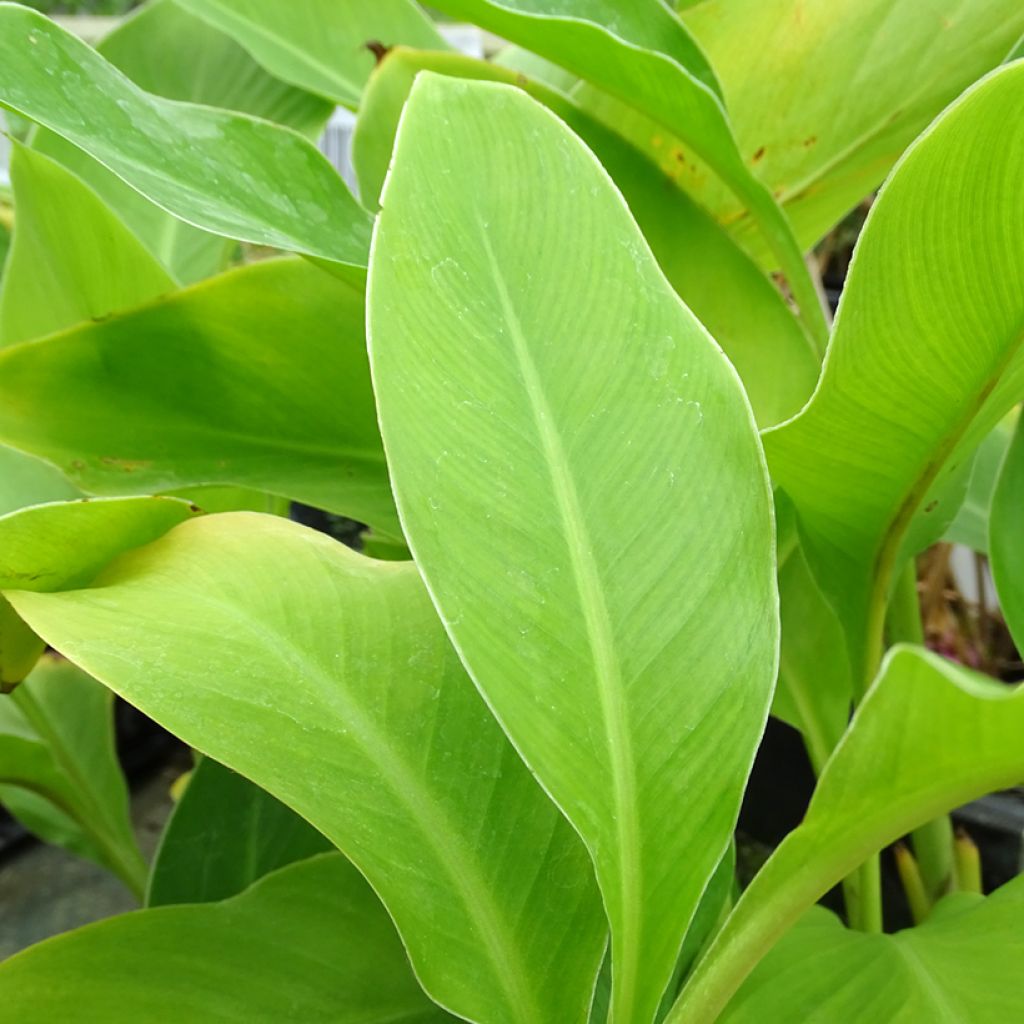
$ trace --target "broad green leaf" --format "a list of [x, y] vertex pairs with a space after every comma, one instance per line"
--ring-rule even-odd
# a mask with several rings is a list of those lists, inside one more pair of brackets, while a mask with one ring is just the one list
[[991, 569], [1005, 619], [1019, 650], [1024, 650], [1024, 418], [1018, 422], [1015, 435], [1005, 457], [993, 495], [991, 508], [989, 546]]
[[247, 241], [292, 250], [351, 267], [364, 267], [371, 221], [327, 161], [311, 142], [284, 128], [243, 115], [151, 95], [143, 91], [88, 46], [40, 14], [15, 4], [0, 3], [0, 104], [48, 128], [85, 151], [164, 210], [197, 227]]
[[45, 645], [20, 618], [5, 598], [0, 597], [0, 694], [8, 693], [29, 674], [45, 649]]
[[[850, 209], [878, 186], [903, 151], [945, 106], [1003, 59], [1024, 31], [1024, 7], [1013, 0], [806, 0], [707, 0], [686, 14], [684, 21], [705, 49], [720, 79], [738, 146], [748, 166], [782, 204], [804, 249], [809, 247]], [[771, 259], [742, 205], [687, 153], [684, 184], [750, 247]], [[660, 149], [668, 161], [676, 160], [666, 139]]]
[[276, 0], [177, 0], [179, 5], [236, 39], [275, 76], [355, 110], [363, 88], [374, 66], [375, 57], [366, 44], [375, 43], [388, 47], [400, 44], [422, 49], [443, 50], [449, 47], [413, 0], [304, 0], [300, 5], [282, 4]]
[[48, 157], [15, 143], [11, 163], [11, 177], [15, 195], [17, 217], [13, 243], [0, 294], [0, 347], [35, 338], [89, 320], [100, 320], [112, 312], [136, 305], [176, 289], [173, 280], [146, 248], [83, 182]]
[[0, 801], [32, 831], [47, 841], [57, 843], [114, 871], [139, 894], [145, 878], [145, 866], [135, 842], [128, 811], [128, 793], [114, 747], [112, 693], [69, 662], [47, 655], [14, 693], [0, 699]]
[[366, 359], [362, 292], [299, 259], [265, 261], [227, 273], [137, 309], [0, 353], [0, 440], [49, 459], [89, 492], [107, 494], [171, 491], [198, 484], [230, 484], [267, 491], [345, 514], [394, 536], [398, 531], [376, 419]]
[[53, 466], [41, 460], [7, 447], [0, 446], [0, 516], [4, 516], [27, 506], [52, 502], [69, 500], [81, 497], [81, 492], [76, 488]]
[[847, 728], [853, 691], [843, 629], [832, 607], [821, 592], [798, 545], [779, 567], [780, 606], [782, 627], [779, 674], [772, 713], [802, 732], [813, 767], [818, 773]]
[[388, 168], [402, 108], [417, 73], [426, 69], [454, 77], [504, 81], [518, 86], [552, 110], [592, 149], [616, 182], [668, 279], [681, 297], [722, 346], [742, 378], [760, 424], [771, 425], [796, 413], [810, 396], [819, 372], [819, 361], [778, 291], [749, 258], [683, 193], [673, 187], [641, 154], [554, 90], [492, 65], [457, 55], [420, 53], [399, 48], [385, 57], [366, 90], [353, 141], [353, 157], [364, 201], [375, 206]]
[[412, 563], [378, 562], [353, 553], [332, 539], [276, 517], [236, 513], [198, 518], [108, 568], [88, 589], [53, 595], [6, 592], [16, 609], [48, 642], [194, 747], [251, 779], [300, 814], [351, 858], [379, 893], [397, 923], [419, 978], [434, 998], [457, 1014], [481, 1024], [567, 1024], [584, 1020], [607, 931], [586, 853], [578, 839], [522, 763], [466, 677]]
[[[237, 43], [169, 0], [156, 0], [135, 11], [97, 44], [97, 51], [144, 90], [163, 97], [230, 109], [289, 126], [315, 140], [334, 108], [329, 102], [281, 82], [265, 72]], [[101, 164], [54, 133], [39, 129], [33, 134], [33, 147], [51, 155], [88, 183], [110, 206], [179, 280], [189, 284], [223, 268], [236, 243], [186, 224], [154, 205]]]
[[825, 767], [803, 823], [784, 840], [746, 891], [684, 991], [682, 999], [668, 1019], [671, 1024], [698, 1024], [713, 1020], [752, 967], [792, 924], [825, 892], [882, 847], [937, 816], [993, 790], [1015, 785], [1024, 779], [1024, 688], [1011, 689], [919, 648], [899, 646], [889, 652], [879, 676], [858, 709], [851, 727]]
[[968, 468], [971, 450], [1024, 394], [1024, 248], [1024, 201], [1019, 172], [1024, 156], [1024, 62], [1000, 69], [968, 92], [910, 149], [879, 196], [857, 245], [820, 384], [809, 405], [794, 419], [764, 436], [774, 480], [786, 491], [796, 506], [809, 559], [846, 625], [856, 685], [863, 687], [878, 659], [885, 602], [892, 577], [904, 554], [940, 536], [963, 496], [949, 491]]
[[[81, 493], [55, 468], [42, 461], [0, 445], [0, 517], [28, 506], [47, 502], [68, 500], [80, 497]], [[0, 596], [0, 692], [6, 691], [23, 680], [32, 669], [45, 647], [44, 643], [30, 630], [4, 598]]]
[[237, 897], [219, 903], [149, 909], [115, 917], [38, 944], [0, 964], [0, 997], [7, 1013], [23, 1024], [52, 1024], [57, 1021], [101, 1021], [105, 1024], [180, 1024], [183, 1020], [215, 1024], [252, 1024], [255, 1020], [282, 1024], [436, 1024], [453, 1019], [431, 1003], [418, 986], [390, 920], [369, 886], [340, 855], [323, 855], [280, 870]]
[[813, 908], [755, 970], [720, 1019], [721, 1024], [762, 1024], [766, 1021], [798, 1021], [802, 1024], [921, 1024], [925, 1022], [969, 1022], [973, 1024], [1004, 1024], [1019, 1017], [1022, 1006], [1020, 979], [1024, 969], [1024, 879], [1017, 878], [986, 899], [962, 893], [947, 898], [923, 925], [891, 935], [871, 935], [846, 929], [834, 915], [822, 908]]
[[181, 500], [163, 497], [130, 497], [126, 498], [95, 499], [43, 505], [18, 511], [0, 518], [0, 590], [12, 588], [37, 592], [50, 592], [70, 587], [85, 586], [112, 559], [122, 552], [148, 543], [197, 513], [198, 509]]
[[732, 134], [710, 65], [681, 22], [660, 0], [643, 0], [629, 5], [600, 0], [444, 0], [433, 5], [450, 14], [463, 17], [570, 70], [638, 110], [690, 144], [750, 214], [775, 257], [793, 293], [802, 321], [820, 351], [828, 334], [822, 307], [787, 220], [771, 194], [750, 171]]
[[975, 454], [965, 499], [943, 537], [946, 541], [963, 544], [979, 553], [987, 554], [989, 549], [989, 524], [990, 508], [1000, 469], [1013, 436], [1018, 417], [1016, 411], [1001, 421], [979, 444]]
[[259, 787], [210, 758], [200, 758], [163, 834], [148, 881], [147, 906], [218, 901], [237, 895], [264, 876], [277, 869], [331, 849], [331, 844], [307, 822]]
[[264, 70], [230, 35], [217, 30], [201, 11], [190, 12], [181, 0], [151, 0], [124, 20], [97, 44], [96, 50], [144, 91], [170, 99], [198, 103], [248, 114], [290, 127], [315, 141], [335, 108], [328, 100], [281, 80]]
[[522, 754], [587, 843], [595, 862], [612, 929], [614, 1020], [637, 1024], [652, 1018], [698, 900], [729, 839], [774, 680], [777, 633], [771, 498], [749, 407], [733, 369], [664, 279], [621, 197], [594, 156], [555, 117], [516, 88], [423, 74], [408, 101], [375, 237], [370, 275], [371, 360], [388, 457], [407, 539], [450, 633], [474, 679]]

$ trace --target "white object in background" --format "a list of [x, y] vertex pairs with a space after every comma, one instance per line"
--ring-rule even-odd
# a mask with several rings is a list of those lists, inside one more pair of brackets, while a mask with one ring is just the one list
[[467, 56], [482, 60], [485, 55], [485, 44], [484, 33], [474, 25], [452, 24], [437, 24], [440, 34], [452, 47]]
[[[967, 601], [975, 604], [979, 603], [978, 575], [976, 569], [976, 557], [974, 551], [964, 545], [956, 544], [953, 548], [950, 560], [950, 568], [959, 590]], [[990, 610], [998, 610], [1000, 606], [998, 596], [995, 589], [989, 565], [985, 561], [982, 579], [986, 607]]]

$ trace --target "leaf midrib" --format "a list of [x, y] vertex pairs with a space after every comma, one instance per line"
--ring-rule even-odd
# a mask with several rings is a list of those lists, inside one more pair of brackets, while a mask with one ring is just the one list
[[964, 413], [932, 448], [930, 457], [884, 529], [872, 563], [873, 575], [873, 586], [869, 601], [869, 617], [867, 643], [868, 665], [871, 661], [872, 629], [871, 615], [884, 616], [887, 594], [901, 544], [922, 500], [994, 391], [1024, 346], [1024, 320], [1018, 322], [1004, 352], [967, 406]]
[[[614, 985], [621, 998], [615, 1005], [632, 1008], [640, 930], [639, 909], [642, 903], [642, 867], [640, 862], [635, 769], [624, 687], [615, 647], [614, 632], [592, 546], [565, 449], [504, 276], [487, 232], [480, 222], [480, 233], [498, 300], [512, 343], [512, 347], [534, 422], [541, 443], [584, 620], [611, 767], [618, 848], [618, 878], [621, 888], [620, 944], [630, 959], [616, 964], [617, 973]], [[590, 839], [580, 831], [583, 839], [594, 853]], [[572, 810], [565, 810], [572, 821]]]
[[[336, 707], [335, 701], [343, 704], [338, 716], [346, 726], [348, 738], [360, 747], [364, 757], [380, 770], [382, 778], [393, 792], [396, 802], [404, 806], [459, 895], [470, 919], [475, 921], [486, 943], [495, 978], [506, 995], [518, 1021], [524, 1023], [545, 1020], [524, 980], [527, 973], [522, 964], [519, 950], [493, 898], [493, 893], [479, 870], [479, 863], [466, 843], [453, 841], [461, 832], [424, 782], [420, 773], [408, 764], [378, 728], [349, 697], [348, 692], [302, 649], [292, 637], [276, 632], [275, 641], [290, 655], [289, 660], [327, 696], [327, 707]], [[203, 603], [212, 604], [252, 635], [260, 645], [267, 643], [268, 634], [260, 630], [234, 607], [207, 593], [200, 596]], [[302, 723], [292, 718], [303, 728], [325, 729], [323, 723]], [[347, 846], [344, 834], [337, 839], [339, 849]]]

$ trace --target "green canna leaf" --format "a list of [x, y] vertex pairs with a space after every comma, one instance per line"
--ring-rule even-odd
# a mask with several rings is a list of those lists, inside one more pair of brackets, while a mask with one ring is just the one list
[[732, 132], [711, 66], [683, 24], [660, 0], [643, 0], [625, 5], [602, 0], [444, 0], [433, 5], [444, 12], [467, 19], [566, 68], [644, 114], [694, 147], [752, 218], [773, 253], [795, 297], [800, 316], [817, 351], [823, 350], [828, 332], [821, 303], [788, 222], [772, 196], [746, 165]]
[[51, 461], [89, 492], [107, 494], [172, 491], [200, 484], [233, 484], [281, 495], [351, 516], [394, 536], [398, 531], [376, 419], [365, 351], [362, 292], [298, 259], [270, 260], [242, 268], [113, 317], [0, 353], [0, 439]]
[[49, 643], [194, 747], [251, 779], [305, 818], [347, 854], [373, 884], [397, 924], [419, 979], [430, 994], [452, 1012], [481, 1024], [584, 1022], [608, 931], [586, 853], [575, 835], [519, 759], [466, 677], [412, 564], [368, 560], [325, 536], [278, 518], [249, 512], [200, 517], [127, 558], [116, 561], [86, 589], [46, 595], [6, 591], [17, 610]]
[[612, 926], [613, 1019], [634, 1024], [652, 1019], [700, 896], [728, 843], [774, 681], [777, 629], [771, 497], [749, 407], [733, 369], [666, 282], [621, 198], [595, 158], [552, 114], [513, 87], [422, 74], [407, 104], [375, 237], [369, 287], [371, 362], [396, 498], [412, 551], [469, 671], [521, 753], [588, 843]]
[[764, 435], [774, 481], [794, 500], [811, 566], [843, 619], [857, 688], [863, 689], [880, 657], [882, 625], [890, 584], [904, 557], [939, 537], [957, 509], [974, 447], [1024, 394], [1024, 250], [1017, 244], [1024, 230], [1024, 205], [1018, 171], [1024, 156], [1024, 120], [1016, 116], [1024, 100], [1024, 62], [994, 72], [959, 99], [907, 153], [876, 202], [857, 247], [819, 388], [801, 415]]
[[108, 919], [34, 946], [0, 964], [0, 997], [8, 1011], [25, 1024], [50, 1024], [58, 1020], [102, 1021], [106, 1024], [174, 1024], [187, 1019], [209, 1024], [246, 1024], [258, 1020], [286, 1024], [441, 1024], [454, 1019], [432, 1004], [417, 985], [393, 926], [372, 890], [343, 857], [330, 853], [297, 863], [268, 876], [242, 894], [219, 903], [148, 909]]
[[157, 205], [186, 222], [215, 233], [298, 252], [349, 268], [364, 267], [371, 220], [312, 142], [284, 128], [243, 115], [154, 96], [143, 91], [88, 46], [36, 12], [12, 3], [0, 3], [0, 104], [44, 126], [85, 151]]
[[283, 5], [273, 0], [176, 0], [179, 5], [236, 39], [269, 71], [277, 77], [353, 109], [358, 107], [362, 90], [377, 60], [368, 43], [387, 47], [403, 45], [432, 50], [446, 50], [448, 45], [413, 0], [306, 0], [300, 5]]
[[139, 896], [147, 870], [137, 846], [129, 816], [128, 794], [114, 746], [112, 693], [73, 665], [48, 654], [12, 695], [0, 696], [0, 802], [30, 830], [48, 842], [57, 843], [112, 870]]
[[210, 758], [200, 757], [162, 835], [147, 885], [146, 904], [151, 907], [172, 904], [214, 902], [238, 895], [270, 872], [332, 849], [329, 841], [297, 814], [256, 785]]
[[[738, 146], [749, 167], [781, 203], [803, 248], [810, 248], [851, 208], [878, 186], [905, 149], [949, 103], [981, 76], [997, 66], [1024, 32], [1024, 9], [1014, 0], [844, 0], [708, 0], [685, 14], [684, 22], [705, 49], [720, 79]], [[688, 151], [682, 183], [750, 248], [771, 264], [774, 260], [740, 205]], [[668, 139], [659, 148], [665, 159], [674, 160]]]
[[100, 320], [115, 311], [136, 305], [176, 289], [175, 282], [143, 245], [84, 183], [46, 156], [15, 143], [10, 167], [17, 214], [13, 243], [0, 294], [0, 347], [35, 338], [90, 320]]
[[1024, 965], [1024, 935], [1019, 924], [1024, 913], [1024, 879], [1015, 879], [986, 899], [962, 893], [949, 896], [937, 906], [923, 926], [906, 929], [894, 935], [870, 935], [846, 929], [829, 911], [814, 907], [755, 970], [720, 1019], [721, 1024], [761, 1024], [765, 1021], [799, 1021], [808, 1024], [871, 1024], [882, 1021], [894, 1024], [917, 1024], [924, 1021], [968, 1021], [972, 1024], [1002, 1024], [1013, 1019], [1020, 1006], [1019, 977]]
[[[96, 45], [97, 52], [141, 88], [161, 97], [238, 111], [288, 126], [315, 141], [334, 108], [329, 102], [268, 75], [238, 44], [171, 0], [151, 0], [122, 21]], [[223, 269], [237, 245], [232, 241], [195, 227], [165, 212], [79, 148], [50, 131], [39, 128], [32, 135], [32, 147], [55, 158], [94, 189], [161, 262], [182, 283], [191, 283]]]
[[818, 898], [882, 847], [937, 816], [993, 790], [1011, 786], [1024, 779], [1024, 688], [1009, 688], [917, 647], [899, 646], [889, 652], [879, 676], [858, 709], [851, 726], [824, 769], [803, 823], [784, 840], [745, 892], [686, 987], [666, 1024], [694, 1024], [715, 1019], [741, 982], [763, 956]]
[[494, 65], [453, 54], [422, 53], [399, 48], [388, 54], [368, 83], [353, 140], [353, 159], [364, 201], [375, 206], [389, 165], [402, 109], [417, 74], [424, 69], [458, 78], [502, 81], [519, 87], [553, 111], [592, 149], [615, 180], [661, 266], [676, 291], [720, 343], [741, 376], [760, 424], [771, 425], [796, 413], [810, 396], [818, 375], [819, 361], [777, 289], [718, 226], [635, 149], [554, 90]]

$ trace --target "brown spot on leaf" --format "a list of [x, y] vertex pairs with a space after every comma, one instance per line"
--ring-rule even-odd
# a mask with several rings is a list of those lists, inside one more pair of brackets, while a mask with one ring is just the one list
[[754, 154], [752, 158], [752, 163], [758, 163], [764, 157], [765, 153], [765, 146], [761, 146]]
[[813, 135], [805, 139], [803, 143], [804, 147], [809, 147], [814, 145], [817, 141], [817, 136]]
[[926, 514], [932, 512], [936, 508], [938, 504], [938, 499], [932, 501], [925, 507], [924, 511]]
[[136, 460], [120, 458], [108, 456], [102, 456], [100, 460], [103, 464], [113, 468], [117, 468], [124, 472], [133, 472], [142, 469], [146, 469], [152, 466], [151, 460]]
[[373, 54], [378, 65], [383, 61], [392, 48], [384, 44], [378, 40], [371, 40], [365, 43], [365, 48]]

